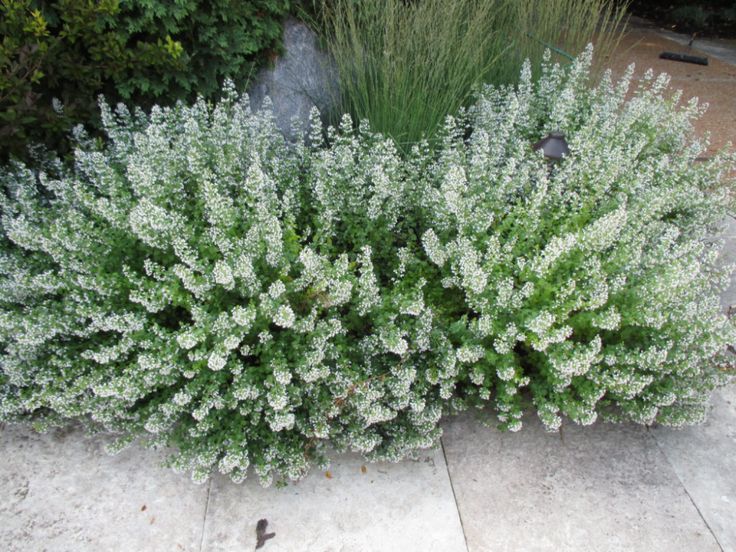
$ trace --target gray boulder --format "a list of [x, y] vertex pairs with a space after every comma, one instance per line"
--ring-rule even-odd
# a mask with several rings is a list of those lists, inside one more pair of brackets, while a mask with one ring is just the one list
[[248, 92], [253, 110], [261, 109], [266, 97], [270, 97], [276, 124], [289, 140], [296, 140], [293, 129], [295, 119], [306, 131], [310, 112], [316, 106], [323, 115], [334, 106], [337, 95], [337, 80], [335, 68], [329, 56], [319, 48], [316, 34], [306, 24], [289, 17], [284, 24], [283, 42], [284, 53], [271, 67], [260, 70]]

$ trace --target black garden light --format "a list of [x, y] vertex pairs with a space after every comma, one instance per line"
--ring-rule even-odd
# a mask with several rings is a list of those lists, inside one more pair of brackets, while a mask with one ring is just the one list
[[554, 131], [549, 133], [546, 137], [533, 145], [533, 150], [541, 150], [549, 163], [561, 161], [560, 160], [571, 152], [562, 132]]

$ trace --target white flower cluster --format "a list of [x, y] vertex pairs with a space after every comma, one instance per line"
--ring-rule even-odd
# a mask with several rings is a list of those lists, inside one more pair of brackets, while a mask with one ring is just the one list
[[[116, 450], [138, 438], [177, 449], [170, 464], [201, 482], [216, 469], [240, 482], [251, 470], [264, 482], [302, 477], [312, 463], [324, 463], [326, 446], [360, 452], [375, 460], [396, 460], [438, 442], [442, 414], [489, 403], [504, 428], [518, 431], [525, 408], [533, 407], [548, 430], [557, 430], [565, 417], [584, 425], [600, 418], [677, 425], [702, 421], [709, 391], [726, 378], [724, 349], [736, 338], [733, 324], [721, 311], [717, 294], [731, 272], [717, 264], [719, 242], [711, 238], [730, 200], [724, 178], [733, 167], [733, 156], [723, 154], [706, 163], [692, 163], [706, 145], [691, 139], [691, 121], [703, 111], [695, 102], [681, 107], [666, 95], [666, 80], [649, 75], [630, 93], [631, 71], [617, 84], [607, 74], [595, 88], [588, 87], [589, 50], [567, 69], [547, 63], [534, 83], [527, 65], [516, 88], [485, 88], [466, 115], [450, 120], [438, 145], [417, 147], [402, 157], [393, 142], [346, 118], [339, 129], [323, 129], [315, 116], [309, 141], [286, 145], [267, 110], [254, 114], [229, 84], [220, 103], [154, 109], [150, 116], [101, 106], [109, 141], [100, 151], [90, 145], [76, 151], [75, 165], [51, 177], [12, 163], [0, 172], [0, 420], [32, 419], [40, 426], [74, 418], [117, 433]], [[529, 146], [551, 130], [564, 131], [572, 153], [552, 168]]]

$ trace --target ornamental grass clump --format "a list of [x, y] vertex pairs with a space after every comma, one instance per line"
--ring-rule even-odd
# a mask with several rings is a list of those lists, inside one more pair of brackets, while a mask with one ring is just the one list
[[[694, 163], [705, 146], [692, 138], [691, 122], [703, 109], [667, 94], [667, 79], [647, 74], [629, 95], [631, 70], [616, 84], [607, 74], [594, 89], [587, 86], [590, 49], [567, 70], [547, 62], [537, 84], [526, 65], [517, 88], [485, 88], [467, 114], [449, 119], [436, 150], [421, 144], [402, 157], [391, 140], [345, 118], [340, 128], [324, 132], [315, 113], [308, 140], [289, 146], [279, 134], [268, 111], [252, 114], [246, 97], [227, 87], [219, 104], [155, 108], [149, 116], [101, 106], [109, 144], [79, 146], [74, 169], [55, 168], [60, 175], [37, 174], [18, 163], [2, 170], [2, 253], [0, 257], [0, 420], [33, 422], [40, 429], [72, 420], [117, 435], [113, 450], [135, 441], [172, 448], [169, 464], [201, 481], [217, 470], [240, 482], [252, 468], [263, 483], [302, 477], [313, 463], [325, 464], [327, 449], [358, 451], [371, 460], [396, 460], [438, 443], [441, 415], [488, 404], [504, 429], [519, 430], [523, 411], [534, 410], [549, 431], [559, 428], [564, 417], [583, 425], [599, 419], [679, 426], [703, 420], [709, 392], [728, 377], [726, 351], [735, 331], [718, 302], [731, 270], [718, 266], [717, 226], [730, 203], [725, 175], [733, 166], [733, 156], [724, 153], [705, 163]], [[530, 145], [551, 130], [565, 131], [572, 153], [552, 169]]]
[[423, 138], [435, 141], [447, 115], [455, 113], [470, 102], [477, 86], [485, 82], [497, 84], [516, 83], [524, 60], [530, 60], [533, 74], [537, 75], [546, 45], [552, 46], [564, 62], [583, 51], [593, 36], [597, 54], [592, 73], [597, 74], [618, 45], [624, 33], [627, 3], [607, 0], [424, 0], [330, 0], [326, 2], [314, 2], [317, 23], [334, 63], [339, 82], [338, 112], [348, 112], [357, 120], [368, 119], [373, 129], [391, 136], [405, 152]]

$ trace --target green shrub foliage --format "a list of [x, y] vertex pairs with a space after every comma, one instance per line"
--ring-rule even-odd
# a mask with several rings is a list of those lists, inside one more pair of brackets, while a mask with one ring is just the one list
[[134, 101], [141, 105], [150, 105], [156, 100], [169, 102], [181, 98], [194, 98], [195, 92], [206, 96], [218, 92], [225, 76], [242, 85], [253, 73], [257, 64], [265, 62], [278, 46], [281, 34], [280, 19], [290, 8], [290, 0], [259, 0], [244, 2], [236, 0], [185, 0], [174, 2], [159, 0], [103, 0], [94, 2], [75, 0], [3, 0], [0, 4], [0, 149], [3, 158], [9, 154], [24, 155], [27, 145], [37, 142], [59, 149], [72, 123], [93, 121], [97, 113], [96, 96], [104, 92], [108, 97]]
[[[438, 149], [420, 146], [400, 157], [393, 142], [346, 118], [340, 128], [323, 131], [316, 113], [307, 141], [287, 145], [267, 112], [254, 114], [229, 84], [220, 103], [153, 109], [150, 116], [101, 106], [109, 146], [77, 148], [74, 168], [57, 180], [17, 164], [2, 171], [2, 255], [0, 259], [0, 420], [31, 420], [40, 428], [72, 419], [118, 434], [114, 449], [135, 441], [174, 447], [169, 464], [201, 482], [215, 469], [242, 481], [250, 465], [263, 482], [302, 477], [312, 463], [324, 464], [328, 446], [394, 461], [437, 443], [442, 414], [489, 404], [504, 429], [519, 430], [523, 411], [533, 408], [550, 431], [559, 428], [563, 417], [584, 425], [599, 419], [680, 425], [702, 421], [709, 392], [726, 378], [724, 350], [734, 337], [734, 328], [718, 304], [730, 272], [715, 262], [721, 245], [713, 236], [729, 202], [723, 177], [734, 161], [725, 153], [706, 163], [694, 162], [705, 146], [692, 138], [691, 120], [702, 111], [695, 101], [682, 106], [667, 94], [667, 78], [648, 75], [630, 91], [631, 70], [616, 84], [606, 75], [596, 88], [586, 87], [590, 50], [567, 69], [548, 63], [536, 85], [526, 65], [518, 88], [486, 88], [466, 115], [449, 120]], [[557, 128], [567, 134], [572, 154], [551, 169], [530, 144]]]

